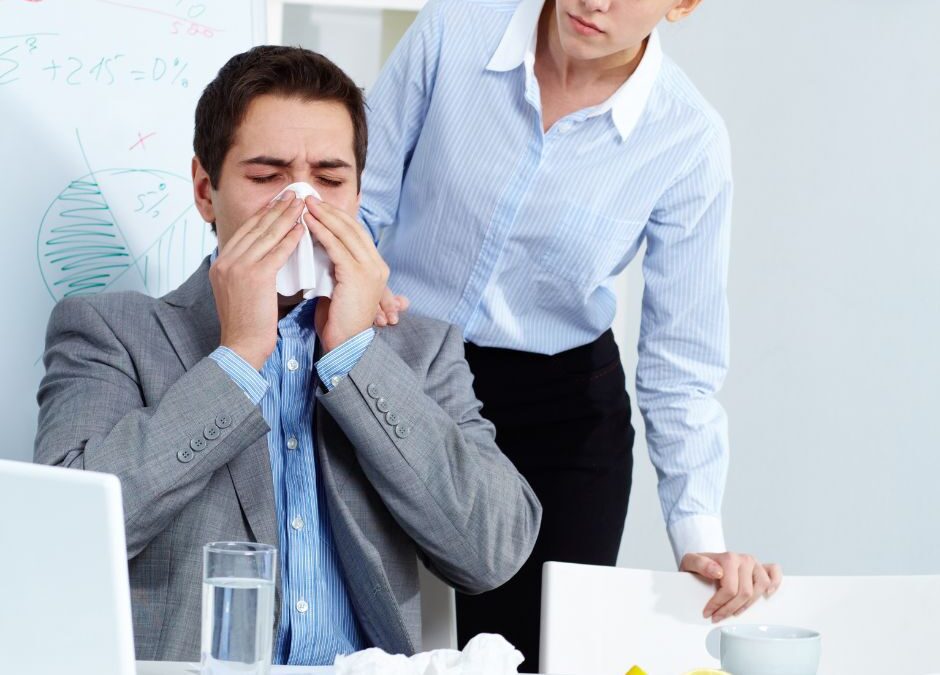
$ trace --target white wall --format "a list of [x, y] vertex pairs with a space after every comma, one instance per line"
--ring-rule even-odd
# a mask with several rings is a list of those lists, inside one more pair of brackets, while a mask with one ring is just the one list
[[361, 87], [371, 86], [379, 72], [383, 56], [382, 47], [383, 12], [372, 9], [347, 9], [329, 6], [317, 6], [286, 4], [284, 8], [283, 38], [282, 45], [300, 45], [324, 54], [337, 63]]
[[[724, 509], [728, 544], [780, 562], [792, 573], [923, 573], [940, 571], [940, 356], [940, 81], [940, 3], [935, 0], [790, 0], [784, 4], [747, 0], [706, 1], [688, 22], [663, 28], [664, 45], [726, 119], [732, 136], [736, 190], [730, 281], [733, 363], [721, 398], [730, 415], [732, 458]], [[672, 564], [644, 444], [638, 443], [634, 494], [619, 562], [624, 565], [669, 569]], [[636, 264], [626, 275], [619, 329], [627, 368], [634, 368], [641, 276]]]

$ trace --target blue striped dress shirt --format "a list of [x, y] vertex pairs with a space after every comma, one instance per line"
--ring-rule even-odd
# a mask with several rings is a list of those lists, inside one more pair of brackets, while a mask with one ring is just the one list
[[332, 664], [336, 654], [346, 654], [368, 647], [355, 616], [334, 542], [322, 484], [317, 468], [314, 420], [315, 392], [313, 367], [326, 388], [332, 390], [336, 378], [344, 378], [359, 360], [374, 337], [374, 330], [369, 328], [330, 352], [314, 364], [315, 329], [314, 322], [315, 300], [307, 300], [278, 322], [278, 338], [275, 350], [266, 362], [260, 374], [232, 350], [221, 346], [210, 355], [239, 385], [256, 405], [260, 404], [263, 416], [270, 428], [267, 437], [273, 480], [279, 535], [280, 574], [282, 593], [279, 628], [273, 649], [273, 662], [278, 664], [313, 665]]
[[457, 324], [473, 344], [552, 354], [592, 342], [612, 325], [616, 307], [614, 280], [646, 242], [643, 266], [645, 281], [637, 374], [637, 401], [646, 421], [648, 448], [658, 473], [660, 500], [677, 561], [687, 552], [725, 550], [720, 514], [727, 469], [728, 443], [725, 413], [715, 397], [725, 378], [729, 351], [726, 291], [732, 187], [729, 142], [724, 123], [674, 63], [663, 55], [657, 33], [651, 35], [637, 70], [606, 102], [566, 115], [544, 133], [539, 85], [534, 72], [536, 28], [544, 0], [430, 0], [388, 61], [369, 96], [370, 147], [363, 181], [361, 217], [370, 229], [391, 269], [390, 287], [412, 299], [414, 311]]

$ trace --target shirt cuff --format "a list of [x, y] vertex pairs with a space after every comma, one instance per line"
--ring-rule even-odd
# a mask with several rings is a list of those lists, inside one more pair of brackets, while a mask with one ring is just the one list
[[326, 354], [315, 364], [319, 378], [329, 392], [353, 369], [372, 342], [375, 332], [373, 328], [369, 327]]
[[227, 347], [221, 346], [208, 355], [217, 363], [245, 393], [254, 405], [258, 405], [267, 392], [270, 384], [246, 361], [235, 352]]
[[668, 528], [669, 536], [678, 568], [683, 558], [687, 553], [720, 553], [728, 551], [725, 544], [721, 518], [715, 516], [697, 515], [685, 517], [671, 524]]

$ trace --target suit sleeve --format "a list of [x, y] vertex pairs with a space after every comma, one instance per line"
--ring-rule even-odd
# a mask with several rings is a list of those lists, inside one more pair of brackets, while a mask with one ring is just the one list
[[33, 459], [38, 463], [115, 474], [121, 480], [129, 560], [139, 554], [206, 485], [213, 474], [269, 430], [259, 410], [214, 360], [205, 357], [168, 388], [158, 403], [144, 400], [133, 360], [113, 330], [87, 299], [65, 299], [54, 308], [48, 325], [44, 358], [46, 373], [38, 390], [39, 418]]
[[429, 569], [464, 593], [479, 593], [502, 585], [515, 574], [528, 557], [534, 545], [541, 521], [541, 507], [532, 489], [496, 445], [494, 426], [480, 415], [481, 404], [473, 395], [471, 370], [465, 360], [460, 330], [451, 326], [423, 382], [385, 341], [375, 339], [357, 364], [334, 389], [319, 399], [354, 445], [361, 467], [397, 522], [417, 544]]

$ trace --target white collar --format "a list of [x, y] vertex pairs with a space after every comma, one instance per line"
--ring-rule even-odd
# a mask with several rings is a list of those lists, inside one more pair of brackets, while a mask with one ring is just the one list
[[[606, 101], [592, 109], [591, 116], [606, 113], [609, 109], [613, 121], [622, 139], [626, 139], [633, 130], [645, 107], [662, 65], [663, 55], [658, 31], [654, 30], [649, 37], [643, 57], [633, 74]], [[533, 68], [539, 19], [545, 0], [521, 0], [511, 19], [499, 44], [486, 67], [489, 71], [506, 72], [525, 64], [528, 70]]]

